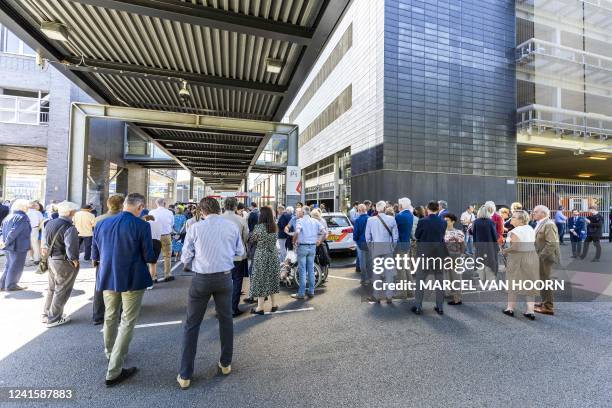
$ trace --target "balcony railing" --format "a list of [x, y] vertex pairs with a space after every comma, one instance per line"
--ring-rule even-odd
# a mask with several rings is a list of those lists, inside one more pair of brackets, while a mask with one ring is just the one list
[[528, 63], [532, 61], [535, 55], [542, 55], [595, 68], [608, 71], [612, 71], [612, 58], [607, 57], [586, 51], [581, 50], [568, 47], [543, 40], [532, 38], [520, 44], [516, 48], [516, 60], [518, 64]]
[[48, 125], [49, 115], [49, 110], [48, 101], [43, 99], [11, 96], [7, 95], [0, 95], [0, 122], [7, 123], [12, 123], [36, 125]]
[[540, 132], [544, 130], [552, 130], [559, 134], [569, 134], [579, 137], [598, 137], [604, 139], [612, 138], [612, 117], [599, 114], [583, 112], [551, 107], [542, 105], [533, 104], [528, 106], [522, 107], [517, 110], [517, 130], [526, 132], [530, 134], [535, 131]]

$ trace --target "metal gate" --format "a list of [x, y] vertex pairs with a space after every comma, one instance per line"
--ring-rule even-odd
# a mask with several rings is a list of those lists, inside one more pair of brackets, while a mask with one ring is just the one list
[[572, 210], [576, 209], [583, 215], [588, 215], [588, 207], [595, 204], [604, 219], [604, 234], [608, 234], [610, 230], [609, 220], [610, 208], [612, 204], [612, 183], [598, 182], [585, 182], [577, 180], [546, 179], [521, 177], [517, 182], [517, 197], [525, 209], [530, 210], [537, 205], [546, 205], [551, 211], [552, 218], [561, 204], [565, 209], [564, 214], [569, 217]]

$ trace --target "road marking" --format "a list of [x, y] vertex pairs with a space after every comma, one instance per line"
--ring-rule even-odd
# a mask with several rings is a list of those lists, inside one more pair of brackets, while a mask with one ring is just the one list
[[314, 310], [314, 307], [306, 307], [308, 308], [293, 309], [281, 310], [274, 312], [265, 312], [265, 315], [270, 315], [286, 313], [299, 312], [310, 311]]
[[[184, 322], [180, 321], [169, 321], [165, 322], [161, 322], [155, 323], [143, 324], [135, 325], [134, 328], [144, 328], [161, 326], [174, 325], [181, 324]], [[100, 332], [103, 332], [103, 329], [101, 329]]]
[[178, 262], [175, 266], [171, 268], [171, 271], [174, 272], [177, 268], [178, 266], [182, 265], [182, 262]]
[[328, 275], [328, 277], [338, 279], [354, 281], [360, 281], [360, 279], [354, 278], [342, 277], [340, 276]]

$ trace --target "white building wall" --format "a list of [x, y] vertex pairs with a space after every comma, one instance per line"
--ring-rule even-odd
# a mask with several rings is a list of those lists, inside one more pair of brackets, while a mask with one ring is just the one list
[[351, 155], [383, 143], [383, 108], [384, 46], [383, 42], [384, 28], [384, 1], [360, 0], [352, 0], [320, 55], [317, 61], [285, 115], [283, 122], [289, 122], [289, 115], [332, 51], [350, 24], [353, 23], [353, 43], [351, 47], [299, 115], [293, 122], [303, 131], [348, 85], [352, 83], [352, 107], [299, 149], [299, 166], [303, 168], [347, 147], [351, 147]]

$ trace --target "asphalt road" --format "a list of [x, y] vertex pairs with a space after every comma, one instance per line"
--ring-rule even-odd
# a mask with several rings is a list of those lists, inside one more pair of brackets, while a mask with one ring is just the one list
[[[235, 345], [232, 375], [221, 378], [216, 369], [219, 353], [218, 331], [214, 312], [207, 312], [201, 331], [195, 377], [190, 390], [180, 391], [174, 379], [178, 370], [182, 322], [184, 318], [189, 275], [179, 276], [174, 282], [159, 284], [145, 295], [139, 324], [168, 324], [136, 328], [126, 364], [140, 367], [138, 375], [118, 387], [106, 389], [103, 383], [106, 366], [100, 328], [91, 324], [91, 296], [93, 288], [93, 269], [82, 269], [67, 309], [73, 320], [64, 326], [47, 330], [39, 321], [45, 278], [27, 271], [22, 281], [32, 290], [0, 295], [0, 330], [2, 341], [0, 359], [0, 387], [72, 388], [76, 394], [73, 402], [0, 403], [1, 406], [150, 407], [283, 407], [294, 406], [341, 407], [370, 406], [545, 407], [609, 407], [612, 394], [612, 306], [609, 302], [557, 303], [555, 316], [538, 316], [535, 322], [503, 316], [501, 303], [470, 302], [468, 294], [462, 307], [446, 307], [444, 316], [435, 315], [429, 302], [422, 317], [410, 313], [411, 301], [397, 301], [390, 305], [371, 305], [362, 302], [357, 275], [348, 267], [331, 269], [329, 282], [312, 301], [292, 301], [287, 290], [281, 293], [281, 310], [306, 310], [262, 316], [245, 315], [235, 320]], [[601, 266], [603, 275], [612, 261], [612, 248], [606, 244]], [[335, 266], [346, 266], [352, 261], [348, 258], [336, 258]]]

